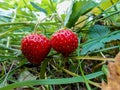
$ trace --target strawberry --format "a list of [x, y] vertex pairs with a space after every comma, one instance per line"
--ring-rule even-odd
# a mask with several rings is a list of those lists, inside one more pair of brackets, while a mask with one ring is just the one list
[[51, 48], [50, 42], [51, 41], [47, 39], [44, 35], [38, 34], [32, 34], [25, 36], [22, 40], [21, 44], [21, 48], [22, 54], [26, 57], [28, 61], [34, 64], [40, 64], [45, 58], [48, 54]]
[[67, 56], [73, 52], [75, 51], [78, 46], [78, 38], [76, 34], [72, 31], [69, 29], [62, 29], [52, 35], [51, 38], [51, 42], [52, 48], [58, 52], [63, 54], [63, 56]]

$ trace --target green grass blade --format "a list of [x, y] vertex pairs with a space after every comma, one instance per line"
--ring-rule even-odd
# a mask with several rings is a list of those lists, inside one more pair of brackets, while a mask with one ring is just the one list
[[[29, 86], [40, 85], [52, 85], [65, 84], [69, 84], [81, 82], [84, 82], [84, 80], [82, 76], [78, 76], [78, 77], [67, 78], [55, 79], [48, 79], [34, 80], [25, 81], [16, 83], [10, 84], [4, 87], [0, 88], [0, 90], [10, 90], [14, 88], [25, 86]], [[95, 78], [104, 74], [103, 73], [102, 71], [98, 71], [100, 72], [91, 73], [93, 74], [85, 75], [85, 76], [87, 80]]]
[[80, 70], [84, 80], [87, 88], [89, 90], [91, 90], [91, 88], [86, 77], [85, 76], [81, 66], [80, 64]]
[[48, 66], [49, 59], [45, 60], [44, 60], [41, 66], [40, 73], [40, 77], [41, 79], [45, 79], [45, 75], [47, 64]]

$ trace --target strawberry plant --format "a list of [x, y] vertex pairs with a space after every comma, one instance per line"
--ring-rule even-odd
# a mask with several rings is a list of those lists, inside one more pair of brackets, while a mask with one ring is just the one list
[[120, 35], [120, 19], [119, 15], [120, 11], [120, 0], [100, 0], [99, 2], [95, 0], [2, 0], [0, 3], [0, 90], [16, 90], [20, 89], [22, 90], [26, 89], [31, 90], [88, 90], [97, 90], [102, 88], [102, 80], [107, 81], [106, 75], [110, 72], [107, 66], [108, 62], [114, 62], [115, 60], [114, 58], [119, 51]]

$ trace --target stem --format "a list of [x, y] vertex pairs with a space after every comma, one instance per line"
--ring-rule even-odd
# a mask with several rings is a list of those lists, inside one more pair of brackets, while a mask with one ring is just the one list
[[94, 22], [97, 22], [101, 20], [103, 20], [116, 14], [119, 14], [120, 13], [120, 9], [119, 11], [117, 11], [107, 16], [97, 20]]
[[[94, 18], [93, 19], [93, 20], [87, 22], [84, 26], [80, 28], [81, 29], [76, 32], [79, 33], [80, 31], [81, 30], [87, 26], [90, 22], [95, 21], [96, 22], [107, 18], [117, 13], [118, 15], [120, 11], [118, 11], [108, 16], [104, 17], [100, 19], [98, 18], [101, 16], [105, 13], [107, 13], [108, 10], [120, 3], [119, 1], [118, 3], [116, 3], [111, 6], [98, 15]], [[99, 19], [96, 21], [94, 20]], [[99, 7], [98, 6], [98, 8], [99, 8]]]
[[88, 90], [91, 90], [91, 88], [89, 84], [87, 79], [86, 78], [82, 69], [80, 61], [78, 61], [78, 62], [80, 66], [80, 71], [82, 75], [85, 82], [86, 86]]
[[63, 68], [64, 67], [60, 67], [60, 69], [61, 69], [68, 74], [72, 76], [79, 76], [79, 75], [68, 70]]
[[92, 81], [88, 80], [89, 84], [93, 85], [97, 87], [101, 88], [101, 85], [98, 83], [96, 83]]
[[34, 28], [33, 33], [36, 33], [37, 32], [37, 28], [39, 24], [41, 21], [39, 18]]
[[[117, 6], [115, 4], [114, 8], [117, 12], [118, 11]], [[113, 5], [114, 4], [113, 0], [110, 0], [110, 1], [112, 4]]]
[[72, 57], [70, 58], [77, 59], [81, 59], [88, 60], [86, 59], [91, 60], [95, 60], [108, 61], [106, 60], [111, 61], [115, 61], [115, 59], [113, 58], [106, 58], [94, 56], [90, 57], [91, 56], [75, 56], [77, 57]]

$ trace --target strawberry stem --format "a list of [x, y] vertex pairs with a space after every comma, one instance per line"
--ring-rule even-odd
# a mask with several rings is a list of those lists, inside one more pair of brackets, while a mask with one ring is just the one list
[[37, 22], [38, 23], [36, 23], [34, 28], [33, 33], [37, 33], [37, 29], [39, 24], [40, 24], [41, 20], [39, 18]]
[[39, 18], [38, 19], [37, 23], [36, 23], [34, 28], [33, 33], [37, 33], [37, 29], [40, 23], [47, 18], [43, 18], [42, 20]]

